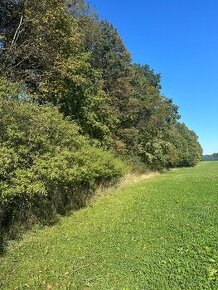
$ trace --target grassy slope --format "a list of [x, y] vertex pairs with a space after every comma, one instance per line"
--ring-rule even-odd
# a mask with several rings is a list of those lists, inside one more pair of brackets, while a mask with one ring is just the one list
[[133, 184], [125, 188], [119, 189], [112, 194], [97, 199], [93, 205], [63, 219], [61, 223], [53, 227], [29, 232], [21, 242], [12, 244], [4, 257], [0, 261], [0, 289], [6, 289], [111, 289], [152, 289], [159, 290], [170, 289], [174, 290], [179, 289], [218, 289], [217, 272], [218, 266], [217, 262], [218, 254], [217, 248], [218, 234], [218, 162], [211, 163], [206, 162], [193, 169], [180, 169]]

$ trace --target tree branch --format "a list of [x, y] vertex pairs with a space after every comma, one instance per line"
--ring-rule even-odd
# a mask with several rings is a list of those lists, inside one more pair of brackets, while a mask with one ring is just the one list
[[11, 48], [12, 48], [16, 41], [19, 34], [20, 29], [23, 22], [23, 14], [20, 19], [19, 24], [16, 30], [11, 44]]

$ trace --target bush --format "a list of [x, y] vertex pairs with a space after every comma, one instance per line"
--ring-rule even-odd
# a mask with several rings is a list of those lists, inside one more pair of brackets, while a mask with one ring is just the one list
[[24, 102], [12, 100], [1, 100], [0, 107], [0, 208], [2, 213], [0, 221], [3, 231], [8, 233], [13, 238], [15, 225], [29, 226], [34, 223], [51, 223], [58, 214], [63, 214], [72, 209], [76, 209], [83, 206], [99, 184], [111, 182], [115, 181], [125, 173], [124, 167], [123, 163], [112, 154], [90, 145], [89, 140], [79, 134], [77, 125], [63, 117], [56, 108], [47, 106], [41, 106]]

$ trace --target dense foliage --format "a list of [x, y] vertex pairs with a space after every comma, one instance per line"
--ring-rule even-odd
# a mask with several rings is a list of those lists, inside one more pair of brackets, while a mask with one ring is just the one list
[[179, 115], [177, 106], [169, 99], [161, 95], [160, 75], [155, 73], [148, 65], [137, 65], [132, 63], [130, 54], [113, 25], [106, 21], [99, 20], [83, 0], [63, 1], [56, 0], [26, 1], [3, 0], [0, 13], [1, 21], [0, 29], [1, 37], [1, 49], [0, 58], [3, 69], [1, 73], [4, 77], [13, 82], [22, 83], [31, 98], [41, 104], [52, 103], [57, 106], [65, 116], [70, 116], [80, 127], [80, 132], [89, 136], [103, 146], [114, 148], [120, 153], [126, 155], [136, 156], [149, 166], [158, 168], [196, 164], [202, 152], [197, 140], [197, 136], [183, 125], [178, 124]]
[[[202, 150], [195, 133], [179, 122], [178, 108], [172, 101], [161, 94], [160, 75], [155, 73], [148, 65], [133, 64], [129, 53], [117, 31], [109, 22], [100, 20], [83, 0], [2, 0], [0, 6], [0, 62], [1, 66], [0, 77], [1, 116], [0, 141], [0, 203], [15, 204], [32, 206], [32, 200], [38, 204], [45, 200], [54, 209], [50, 211], [65, 211], [68, 205], [77, 204], [77, 198], [81, 201], [81, 192], [92, 189], [100, 182], [118, 177], [122, 174], [122, 166], [114, 156], [102, 149], [114, 151], [125, 159], [125, 156], [150, 168], [159, 169], [181, 166], [194, 166], [201, 158]], [[71, 193], [77, 190], [80, 194], [76, 197]], [[7, 211], [9, 217], [12, 211]]]
[[89, 144], [88, 140], [79, 134], [77, 125], [64, 119], [62, 115], [55, 108], [47, 106], [41, 106], [29, 103], [10, 100], [2, 100], [0, 106], [0, 135], [1, 139], [0, 154], [0, 206], [2, 222], [5, 228], [9, 228], [16, 220], [20, 220], [24, 222], [27, 218], [31, 218], [31, 222], [35, 222], [39, 220], [43, 222], [50, 222], [56, 213], [63, 214], [68, 210], [78, 208], [84, 205], [88, 198], [99, 184], [111, 182], [123, 175], [125, 171], [123, 163], [114, 157], [111, 152], [106, 152]]

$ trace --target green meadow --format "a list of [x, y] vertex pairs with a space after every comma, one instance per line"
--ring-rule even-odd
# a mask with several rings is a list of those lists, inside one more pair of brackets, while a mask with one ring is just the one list
[[144, 289], [152, 290], [183, 289], [187, 290], [218, 289], [218, 162], [202, 162], [197, 167], [178, 169], [117, 188], [112, 189], [94, 199], [88, 207], [73, 213], [61, 219], [59, 223], [51, 227], [35, 228], [24, 235], [22, 241], [10, 242], [4, 255], [0, 257], [0, 289], [89, 289], [140, 290]]

